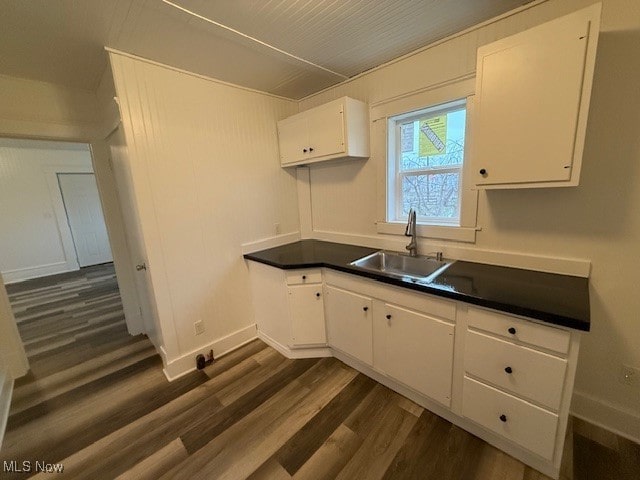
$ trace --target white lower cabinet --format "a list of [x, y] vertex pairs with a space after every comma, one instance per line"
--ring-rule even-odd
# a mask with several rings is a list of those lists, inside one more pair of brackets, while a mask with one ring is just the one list
[[283, 270], [255, 262], [248, 262], [251, 282], [254, 312], [258, 336], [285, 355], [297, 358], [320, 355], [323, 347], [327, 356], [329, 352], [326, 343], [326, 336], [322, 274], [321, 269]]
[[308, 285], [297, 285], [288, 287], [289, 307], [291, 322], [291, 342], [292, 346], [300, 346], [326, 343], [326, 337], [322, 288], [322, 284], [312, 284]]
[[373, 365], [372, 298], [331, 286], [326, 286], [326, 318], [329, 342], [331, 346], [369, 365]]
[[375, 303], [374, 308], [374, 367], [420, 393], [449, 407], [451, 402], [453, 355], [455, 326], [435, 318], [388, 303]]
[[275, 339], [274, 345], [291, 358], [334, 355], [363, 372], [547, 475], [557, 479], [562, 456], [580, 340], [579, 333], [507, 314], [326, 269], [291, 270], [285, 274], [275, 268], [249, 262], [254, 292], [254, 306], [258, 330], [266, 341]]

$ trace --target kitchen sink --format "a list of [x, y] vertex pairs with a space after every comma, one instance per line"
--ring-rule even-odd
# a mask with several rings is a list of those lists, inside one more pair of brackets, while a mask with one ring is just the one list
[[454, 262], [446, 261], [442, 261], [426, 256], [420, 256], [412, 257], [408, 255], [395, 252], [383, 251], [379, 251], [349, 263], [350, 265], [371, 271], [377, 272], [391, 276], [404, 278], [405, 277], [412, 281], [422, 283], [429, 283], [439, 274], [451, 265]]

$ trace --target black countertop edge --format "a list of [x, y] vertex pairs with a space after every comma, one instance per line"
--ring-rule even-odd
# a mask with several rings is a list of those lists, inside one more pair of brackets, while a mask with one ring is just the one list
[[[432, 283], [416, 283], [400, 278], [362, 269], [348, 264], [359, 257], [344, 259], [319, 259], [315, 261], [299, 259], [271, 258], [270, 253], [288, 246], [284, 246], [243, 255], [245, 259], [254, 261], [284, 270], [311, 268], [329, 268], [334, 270], [367, 278], [391, 285], [492, 309], [541, 321], [550, 324], [587, 332], [590, 330], [590, 323], [588, 301], [588, 286], [586, 290], [586, 313], [583, 312], [582, 318], [575, 318], [578, 316], [554, 312], [549, 309], [541, 309], [533, 308], [529, 305], [507, 302], [502, 299], [485, 296], [463, 291], [458, 287], [454, 290], [447, 284], [441, 285], [437, 283], [439, 276], [446, 277], [447, 271], [435, 278]], [[363, 256], [380, 250], [371, 248], [348, 246], [351, 250], [359, 248]], [[487, 265], [486, 269], [499, 268], [507, 271], [514, 270], [521, 272], [528, 272], [522, 270]], [[460, 262], [464, 264], [473, 265], [477, 269], [482, 269], [483, 265], [467, 262]], [[327, 242], [319, 242], [328, 245], [334, 245], [337, 249], [342, 244], [331, 244]], [[531, 272], [536, 275], [541, 272]], [[554, 274], [541, 274], [555, 276]]]

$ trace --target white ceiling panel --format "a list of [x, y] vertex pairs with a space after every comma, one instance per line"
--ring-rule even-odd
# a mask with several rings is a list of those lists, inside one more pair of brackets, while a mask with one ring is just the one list
[[[416, 49], [433, 41], [526, 3], [522, 0], [172, 0], [179, 8], [161, 0], [0, 0], [1, 21], [0, 36], [0, 74], [49, 82], [76, 89], [95, 91], [107, 64], [105, 45], [159, 62], [229, 82], [291, 98], [301, 98]], [[270, 45], [275, 49], [253, 40], [247, 36]]]
[[231, 1], [185, 0], [171, 0], [187, 9], [324, 67], [350, 77], [384, 63], [432, 42], [515, 8], [527, 2], [522, 0], [309, 0], [243, 0]]

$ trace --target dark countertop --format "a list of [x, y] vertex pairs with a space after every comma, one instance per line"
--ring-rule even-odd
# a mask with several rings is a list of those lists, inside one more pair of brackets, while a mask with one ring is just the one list
[[590, 312], [588, 279], [584, 278], [462, 261], [456, 261], [430, 283], [422, 284], [349, 265], [353, 261], [379, 250], [371, 248], [313, 240], [303, 240], [286, 245], [244, 255], [244, 258], [283, 269], [326, 267], [406, 288], [543, 321], [547, 323], [585, 331], [590, 331]]

